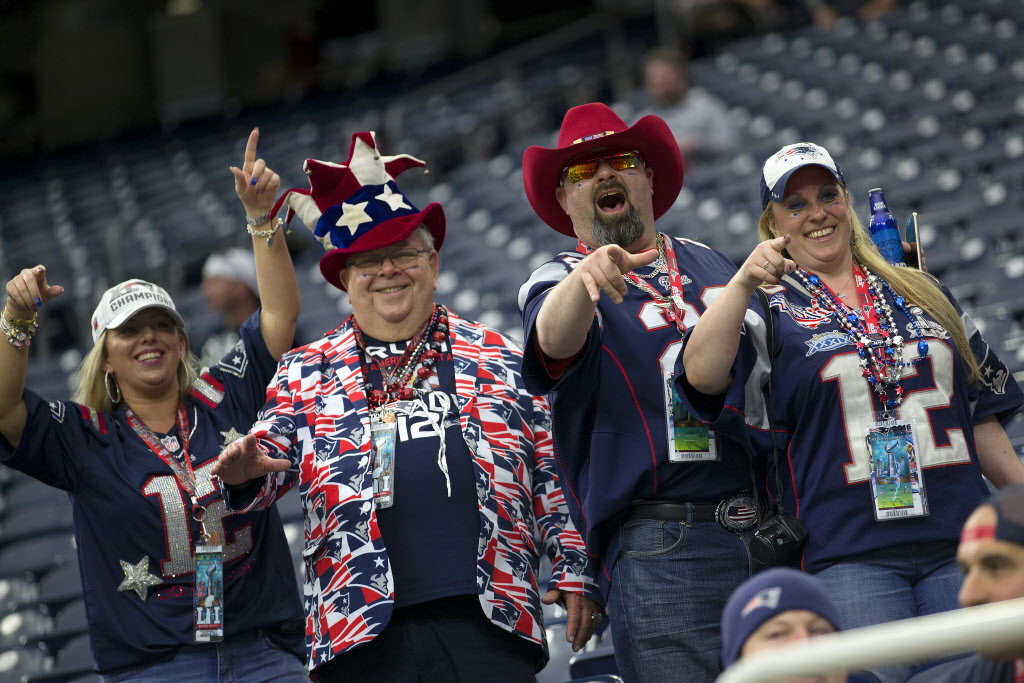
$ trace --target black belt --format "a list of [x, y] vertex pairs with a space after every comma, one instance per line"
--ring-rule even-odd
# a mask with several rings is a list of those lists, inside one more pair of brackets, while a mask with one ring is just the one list
[[751, 529], [758, 523], [760, 515], [751, 491], [744, 491], [715, 502], [638, 501], [631, 504], [623, 517], [623, 522], [640, 519], [697, 523], [702, 522], [718, 522], [726, 531], [741, 532]]

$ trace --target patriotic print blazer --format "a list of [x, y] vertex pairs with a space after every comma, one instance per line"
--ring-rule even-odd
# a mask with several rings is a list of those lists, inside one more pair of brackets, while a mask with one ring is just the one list
[[[284, 355], [267, 393], [268, 401], [251, 431], [267, 454], [293, 462], [288, 472], [271, 474], [246, 511], [267, 507], [297, 480], [305, 514], [304, 587], [308, 665], [311, 670], [344, 651], [377, 637], [391, 618], [394, 597], [391, 571], [372, 503], [371, 428], [358, 349], [350, 318], [325, 338]], [[477, 584], [482, 611], [495, 625], [545, 646], [538, 581], [539, 553], [535, 536], [536, 528], [552, 565], [552, 575], [545, 590], [558, 588], [601, 601], [582, 539], [571, 522], [557, 476], [546, 400], [527, 393], [521, 377], [522, 350], [515, 342], [489, 327], [449, 314], [449, 332], [455, 367], [455, 383], [462, 432], [473, 458], [481, 527], [477, 556]]]

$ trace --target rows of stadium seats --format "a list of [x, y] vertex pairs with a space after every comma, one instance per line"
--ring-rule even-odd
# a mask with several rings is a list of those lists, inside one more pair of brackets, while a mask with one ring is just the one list
[[[1024, 245], [1016, 224], [1024, 206], [1024, 57], [1024, 6], [1016, 0], [915, 0], [867, 27], [845, 19], [829, 34], [811, 29], [744, 40], [720, 55], [691, 64], [693, 81], [724, 100], [743, 127], [743, 147], [729, 157], [689, 167], [683, 192], [658, 228], [703, 241], [741, 262], [753, 246], [760, 161], [783, 144], [806, 138], [825, 144], [842, 163], [863, 216], [868, 188], [882, 186], [898, 218], [917, 210], [929, 267], [953, 290], [1011, 368], [1024, 371]], [[238, 211], [226, 165], [238, 163], [250, 123], [261, 125], [261, 152], [281, 174], [283, 187], [304, 186], [303, 158], [344, 160], [352, 131], [386, 128], [386, 103], [369, 98], [268, 115], [266, 120], [188, 126], [164, 135], [101, 146], [40, 161], [0, 180], [0, 267], [7, 278], [19, 268], [42, 262], [68, 293], [47, 309], [27, 383], [49, 397], [67, 397], [68, 376], [88, 342], [86, 320], [103, 289], [126, 276], [141, 275], [169, 285], [189, 321], [204, 314], [194, 275], [205, 254], [239, 238]], [[420, 207], [433, 200], [443, 203], [449, 221], [437, 298], [461, 313], [521, 337], [516, 301], [518, 287], [538, 264], [575, 242], [540, 223], [523, 195], [520, 161], [525, 144], [553, 146], [567, 91], [598, 77], [588, 68], [573, 66], [574, 57], [601, 60], [573, 45], [574, 52], [541, 59], [536, 76], [439, 97], [402, 111], [403, 139], [386, 141], [385, 152], [421, 153], [431, 164], [430, 176], [409, 172], [401, 183]], [[92, 680], [67, 497], [0, 467], [0, 611], [0, 680]], [[315, 248], [296, 251], [296, 268], [303, 297], [302, 327], [311, 335], [333, 328], [350, 311], [345, 296], [325, 283], [318, 272]], [[613, 671], [608, 663], [613, 647], [608, 636], [575, 661], [564, 640], [564, 614], [547, 610], [552, 661], [539, 680], [552, 682]], [[503, 151], [475, 161], [450, 151], [451, 165], [428, 155], [461, 148], [476, 127], [488, 127]], [[302, 545], [302, 515], [295, 492], [278, 504], [294, 556]], [[509, 124], [514, 86], [530, 93], [530, 101]], [[1017, 417], [1008, 430], [1019, 452], [1024, 452], [1024, 417]], [[631, 122], [639, 113], [632, 98], [616, 107]], [[309, 241], [304, 227], [296, 222], [294, 243]]]

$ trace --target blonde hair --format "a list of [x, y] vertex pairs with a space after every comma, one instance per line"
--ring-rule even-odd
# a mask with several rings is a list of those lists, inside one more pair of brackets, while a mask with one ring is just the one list
[[[78, 382], [72, 400], [101, 412], [110, 412], [116, 407], [108, 395], [104, 365], [107, 359], [107, 352], [105, 347], [106, 329], [100, 335], [93, 347], [84, 358], [77, 372]], [[187, 333], [181, 326], [175, 325], [176, 332], [185, 340], [185, 354], [177, 370], [178, 388], [180, 397], [183, 401], [197, 378], [198, 358], [192, 353]], [[115, 383], [117, 378], [112, 378]]]
[[[965, 364], [971, 383], [980, 384], [981, 379], [980, 367], [968, 340], [962, 321], [955, 308], [931, 276], [913, 268], [892, 266], [878, 252], [871, 241], [870, 236], [851, 204], [849, 193], [843, 186], [843, 194], [851, 225], [851, 244], [854, 261], [884, 279], [896, 294], [919, 306], [948, 332], [955, 348]], [[776, 237], [776, 224], [770, 201], [758, 221], [758, 234], [760, 242]], [[784, 250], [783, 254], [790, 258], [788, 251]]]

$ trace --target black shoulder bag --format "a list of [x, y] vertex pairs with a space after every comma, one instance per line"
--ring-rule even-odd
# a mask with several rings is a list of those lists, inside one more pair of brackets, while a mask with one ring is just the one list
[[763, 518], [754, 533], [750, 543], [750, 552], [761, 565], [781, 565], [786, 563], [799, 553], [808, 538], [808, 532], [802, 522], [785, 510], [783, 501], [784, 495], [780, 470], [778, 449], [775, 443], [775, 429], [773, 417], [773, 362], [775, 350], [774, 329], [773, 319], [768, 298], [759, 286], [755, 292], [764, 310], [766, 325], [766, 339], [769, 362], [769, 375], [767, 389], [766, 411], [772, 443], [772, 452], [776, 483], [776, 508]]

